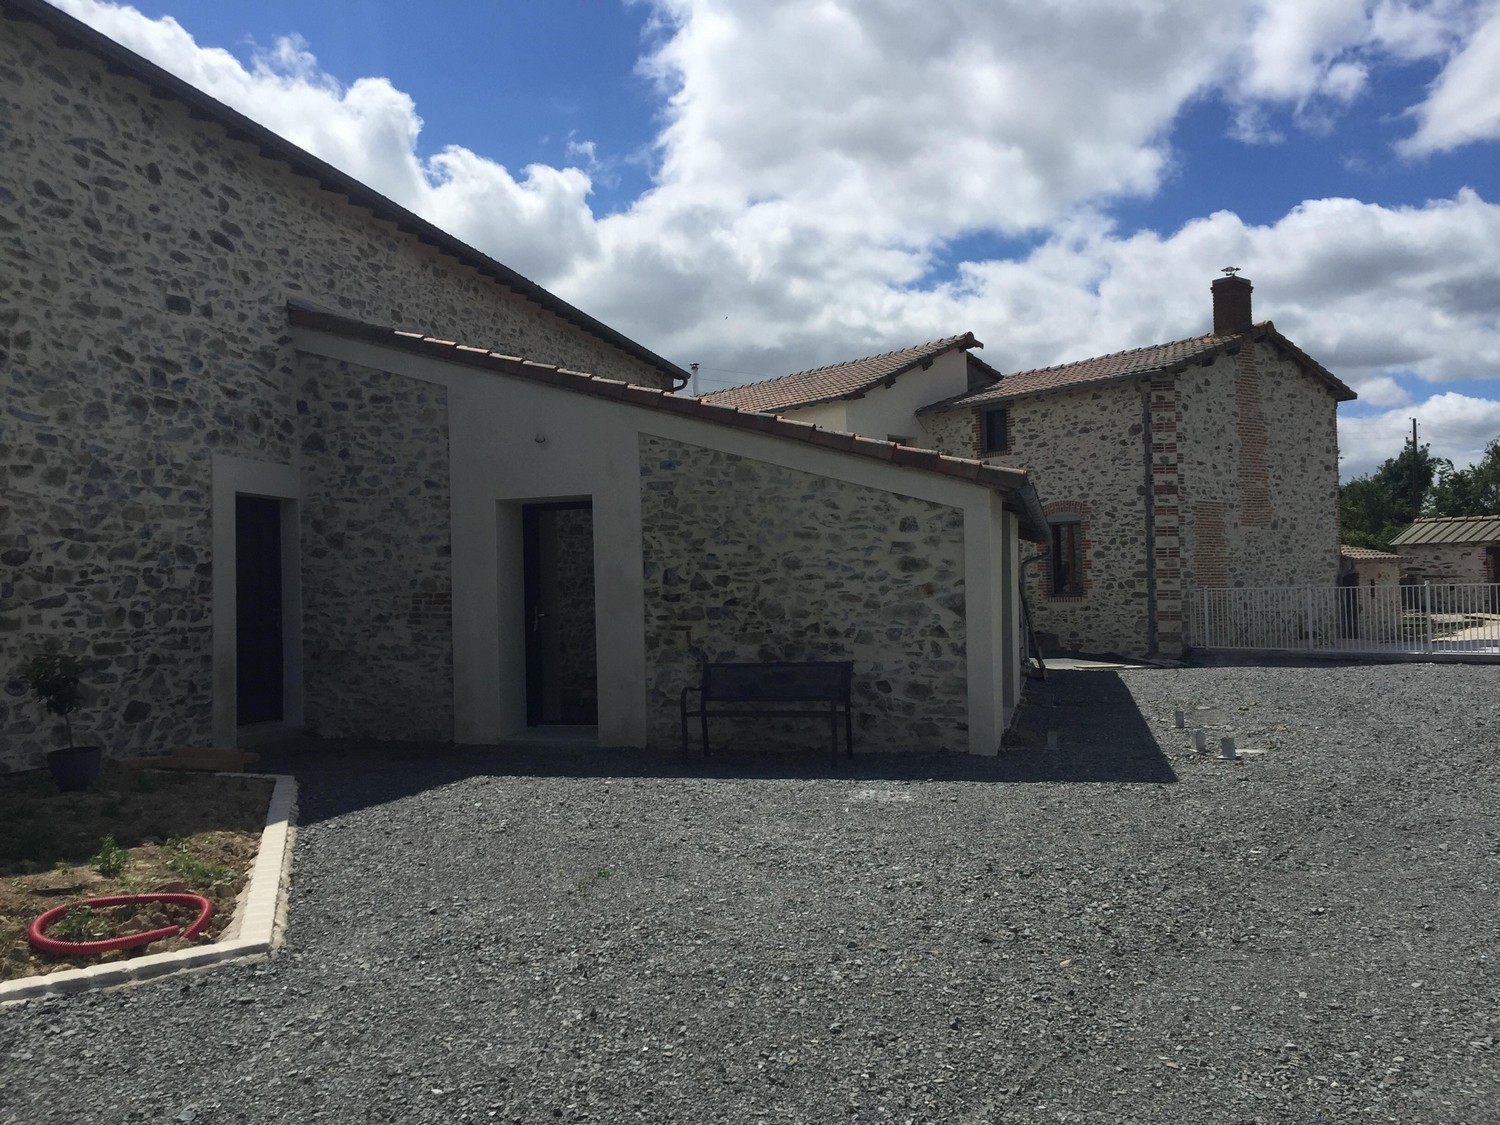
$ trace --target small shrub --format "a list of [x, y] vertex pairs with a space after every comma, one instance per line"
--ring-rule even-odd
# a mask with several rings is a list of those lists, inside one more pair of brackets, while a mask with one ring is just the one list
[[113, 936], [114, 926], [110, 919], [87, 906], [80, 904], [69, 907], [61, 919], [52, 925], [51, 936], [63, 940], [81, 942], [99, 940]]
[[98, 852], [90, 858], [90, 865], [101, 877], [113, 879], [122, 873], [130, 861], [130, 855], [128, 850], [119, 846], [111, 833], [102, 838]]
[[167, 852], [167, 863], [171, 869], [189, 883], [200, 888], [227, 881], [231, 878], [232, 873], [228, 867], [205, 862], [191, 853], [185, 840], [179, 837], [168, 838], [164, 845]]

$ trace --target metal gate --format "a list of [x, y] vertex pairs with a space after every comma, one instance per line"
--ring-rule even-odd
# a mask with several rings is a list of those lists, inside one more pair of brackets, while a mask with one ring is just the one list
[[1500, 584], [1428, 584], [1415, 585], [1199, 589], [1192, 594], [1190, 644], [1207, 649], [1284, 651], [1357, 654], [1500, 654]]

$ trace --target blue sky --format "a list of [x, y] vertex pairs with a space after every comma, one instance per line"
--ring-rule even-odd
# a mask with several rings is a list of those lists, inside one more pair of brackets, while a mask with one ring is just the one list
[[1466, 463], [1500, 432], [1500, 0], [950, 0], [935, 6], [848, 0], [439, 0], [414, 18], [409, 4], [154, 0], [129, 9], [84, 0], [57, 3], [676, 361], [703, 364], [706, 389], [974, 330], [1000, 370], [1016, 370], [1202, 333], [1209, 325], [1208, 285], [1221, 266], [1239, 265], [1255, 284], [1256, 319], [1268, 319], [1362, 394], [1340, 411], [1345, 477], [1397, 452], [1414, 416], [1436, 452]]

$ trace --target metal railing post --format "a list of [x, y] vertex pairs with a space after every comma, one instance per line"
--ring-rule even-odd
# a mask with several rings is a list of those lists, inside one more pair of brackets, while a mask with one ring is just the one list
[[1423, 616], [1424, 620], [1423, 653], [1432, 653], [1433, 634], [1431, 608], [1431, 581], [1423, 581]]

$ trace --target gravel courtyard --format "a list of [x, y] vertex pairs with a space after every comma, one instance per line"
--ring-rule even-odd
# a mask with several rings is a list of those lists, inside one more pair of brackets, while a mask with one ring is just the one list
[[[1500, 902], [1500, 667], [1403, 665], [1065, 672], [1032, 687], [1018, 746], [997, 759], [860, 757], [831, 776], [821, 750], [793, 760], [728, 753], [706, 765], [629, 752], [458, 751], [443, 747], [328, 745], [288, 761], [303, 783], [287, 945], [278, 957], [125, 990], [0, 1008], [0, 1121], [8, 1123], [201, 1122], [1136, 1122], [1500, 1122]], [[1199, 707], [1241, 746], [1265, 751], [1235, 762], [1194, 756], [1171, 713]]]

